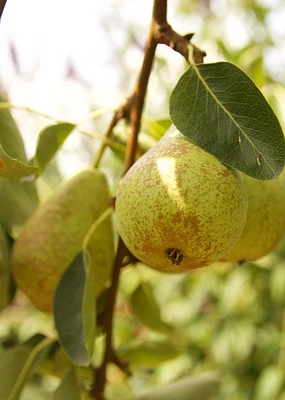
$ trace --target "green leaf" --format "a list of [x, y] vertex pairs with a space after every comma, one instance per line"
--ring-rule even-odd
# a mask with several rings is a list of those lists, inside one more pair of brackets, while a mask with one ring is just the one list
[[118, 354], [120, 358], [124, 361], [129, 362], [132, 366], [143, 367], [152, 367], [160, 365], [163, 362], [171, 360], [177, 357], [181, 354], [179, 350], [171, 342], [167, 340], [159, 342], [157, 341], [149, 341], [149, 340], [141, 343], [126, 345], [128, 346], [123, 346], [118, 350]]
[[35, 165], [41, 167], [39, 168], [44, 169], [51, 160], [57, 151], [62, 145], [66, 139], [75, 127], [76, 125], [69, 123], [63, 123], [59, 123], [47, 126], [48, 127], [43, 128], [39, 134], [36, 152], [35, 159]]
[[170, 103], [170, 114], [173, 122], [179, 131], [200, 147], [217, 157], [220, 161], [253, 177], [261, 180], [272, 179], [278, 176], [284, 167], [285, 153], [284, 137], [278, 120], [267, 102], [259, 90], [246, 74], [232, 64], [224, 62], [219, 63], [194, 65], [181, 77], [171, 96]]
[[17, 381], [18, 377], [28, 358], [32, 348], [26, 347], [19, 347], [17, 348], [13, 348], [1, 353], [0, 356], [0, 377], [1, 375], [0, 384], [0, 398], [4, 400], [4, 399], [8, 399], [11, 392]]
[[63, 378], [61, 383], [57, 389], [53, 394], [53, 400], [80, 400], [80, 392], [75, 373], [74, 368], [70, 368]]
[[22, 225], [38, 205], [38, 199], [37, 190], [34, 182], [21, 182], [20, 180], [12, 179], [0, 178], [0, 222], [8, 233], [15, 236]]
[[11, 247], [7, 235], [0, 224], [0, 311], [4, 308], [9, 304], [11, 300], [10, 287], [11, 282], [10, 279], [10, 270], [9, 266], [10, 252]]
[[146, 283], [142, 283], [144, 284], [139, 285], [133, 293], [130, 300], [134, 313], [139, 320], [145, 325], [149, 328], [163, 333], [169, 334], [173, 330], [172, 326], [162, 321], [159, 308], [155, 299], [153, 295], [150, 286]]
[[[92, 295], [91, 301], [87, 301], [88, 294], [91, 292], [87, 282], [87, 289], [85, 289], [86, 285], [86, 276], [83, 253], [81, 251], [75, 258], [68, 268], [63, 274], [55, 291], [53, 305], [53, 312], [55, 321], [55, 325], [59, 335], [59, 339], [64, 350], [69, 359], [76, 365], [88, 366], [90, 362], [91, 348], [90, 344], [86, 344], [86, 339], [84, 329], [88, 330], [88, 338], [93, 335], [93, 328], [87, 327], [86, 317], [89, 310], [84, 307], [95, 306], [95, 302]], [[89, 323], [95, 323], [95, 319]], [[92, 312], [91, 318], [94, 316]]]
[[142, 125], [143, 127], [150, 136], [155, 139], [158, 140], [164, 135], [169, 128], [171, 126], [172, 122], [170, 119], [166, 119], [154, 120], [144, 115], [142, 121]]
[[11, 391], [9, 395], [8, 400], [19, 400], [20, 398], [21, 392], [26, 382], [29, 378], [32, 372], [41, 361], [46, 354], [51, 345], [57, 340], [54, 338], [46, 338], [31, 350], [21, 370], [19, 373]]
[[[113, 267], [115, 256], [115, 251], [111, 219], [111, 215], [113, 212], [113, 207], [108, 207], [102, 214], [93, 224], [85, 237], [83, 245], [84, 250], [88, 258], [93, 278], [92, 282], [95, 282], [95, 289], [96, 297], [100, 296], [106, 287], [106, 284], [110, 279]], [[93, 286], [93, 292], [94, 290], [94, 284]]]
[[94, 352], [94, 345], [96, 333], [96, 294], [94, 288], [94, 280], [95, 282], [94, 274], [94, 270], [92, 264], [87, 255], [83, 252], [85, 264], [85, 281], [83, 295], [82, 315], [83, 325], [83, 330], [86, 348], [89, 360], [91, 360]]
[[[17, 126], [9, 110], [5, 109], [0, 109], [0, 144], [4, 149], [7, 154], [11, 157], [19, 160], [25, 163], [28, 161], [26, 155], [23, 141], [21, 135]], [[0, 101], [2, 101], [1, 97]]]
[[24, 163], [19, 160], [12, 158], [6, 153], [1, 145], [0, 146], [0, 176], [7, 178], [19, 178], [30, 175], [34, 174], [38, 174], [40, 171], [40, 169], [36, 167], [30, 166]]
[[182, 380], [177, 381], [169, 385], [152, 390], [135, 396], [135, 400], [204, 400], [212, 399], [214, 395], [216, 395], [219, 389], [221, 383], [221, 379], [218, 373], [214, 372], [206, 373], [196, 377], [186, 378]]
[[[19, 228], [38, 204], [38, 198], [36, 188], [34, 182], [20, 182], [19, 180], [2, 178], [0, 176], [0, 222], [8, 233], [14, 236]], [[27, 159], [22, 138], [17, 126], [8, 109], [0, 109], [0, 144], [9, 157], [19, 160], [24, 163], [27, 163]]]

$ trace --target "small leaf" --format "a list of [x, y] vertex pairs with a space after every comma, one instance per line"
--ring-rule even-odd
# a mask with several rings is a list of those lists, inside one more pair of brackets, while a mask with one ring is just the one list
[[[9, 110], [5, 109], [0, 109], [0, 144], [8, 155], [13, 158], [17, 159], [25, 163], [28, 161], [26, 155], [23, 141], [19, 130]], [[2, 100], [0, 97], [0, 103]]]
[[214, 395], [216, 395], [219, 389], [221, 383], [221, 379], [218, 373], [214, 372], [210, 373], [205, 373], [199, 376], [195, 377], [186, 378], [182, 380], [177, 381], [169, 385], [155, 389], [139, 395], [135, 396], [135, 400], [204, 400], [212, 399]]
[[32, 372], [41, 361], [50, 347], [56, 340], [55, 338], [46, 338], [43, 340], [32, 349], [27, 358], [19, 373], [11, 391], [9, 395], [9, 400], [19, 400], [20, 398], [21, 392], [26, 382], [29, 378]]
[[150, 136], [155, 139], [158, 140], [164, 135], [171, 125], [172, 121], [169, 119], [154, 120], [149, 117], [145, 115], [144, 114], [142, 121], [142, 125], [143, 127]]
[[74, 368], [71, 368], [65, 375], [62, 380], [61, 384], [59, 386], [53, 394], [53, 400], [80, 400], [80, 392], [78, 384], [75, 373]]
[[39, 173], [40, 169], [36, 167], [30, 166], [16, 159], [11, 158], [4, 150], [2, 146], [0, 146], [0, 176], [7, 178], [19, 178], [30, 175]]
[[134, 313], [139, 320], [145, 325], [149, 328], [160, 332], [168, 334], [173, 330], [172, 326], [162, 321], [159, 308], [155, 299], [153, 296], [151, 289], [149, 285], [144, 283], [139, 285], [133, 293], [130, 300]]
[[[59, 339], [64, 350], [69, 359], [75, 364], [85, 366], [89, 365], [89, 355], [86, 348], [85, 339], [83, 320], [83, 307], [87, 302], [83, 300], [86, 278], [84, 261], [84, 257], [83, 253], [79, 253], [62, 276], [55, 291], [53, 305], [53, 312], [55, 321], [55, 325], [59, 335]], [[95, 306], [95, 302], [90, 304]]]
[[181, 77], [171, 96], [170, 103], [170, 114], [173, 122], [179, 131], [200, 147], [217, 157], [221, 161], [227, 165], [237, 169], [255, 178], [263, 180], [276, 178], [281, 172], [284, 166], [285, 154], [285, 146], [283, 133], [278, 120], [262, 94], [246, 74], [232, 64], [224, 62], [219, 63], [194, 65]]
[[132, 345], [128, 345], [118, 349], [118, 353], [120, 357], [123, 361], [129, 362], [132, 366], [147, 367], [152, 367], [160, 365], [163, 362], [171, 360], [179, 356], [181, 352], [169, 341], [164, 340], [160, 342], [150, 341], [144, 341], [144, 342]]
[[62, 145], [66, 139], [75, 127], [75, 124], [65, 123], [59, 123], [47, 126], [48, 127], [43, 128], [39, 134], [36, 152], [35, 159], [35, 165], [41, 167], [39, 168], [44, 169], [51, 160], [57, 151]]

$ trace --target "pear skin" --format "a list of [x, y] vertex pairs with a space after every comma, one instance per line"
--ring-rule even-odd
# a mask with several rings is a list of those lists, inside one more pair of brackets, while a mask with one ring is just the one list
[[150, 150], [136, 162], [121, 181], [117, 195], [115, 211], [117, 229], [127, 247], [139, 260], [148, 265], [165, 272], [181, 272], [205, 266], [219, 259], [229, 251], [237, 241], [244, 227], [247, 214], [247, 194], [243, 183], [237, 173], [223, 164], [213, 156], [199, 148], [178, 132], [174, 132], [161, 140]]
[[285, 233], [285, 188], [280, 179], [276, 179], [269, 181], [262, 181], [254, 179], [244, 174], [241, 174], [247, 190], [249, 203], [248, 208], [248, 215], [245, 227], [238, 241], [223, 259], [226, 261], [239, 261], [256, 260], [270, 253], [275, 249]]
[[75, 257], [82, 249], [84, 237], [94, 222], [108, 208], [108, 187], [104, 174], [98, 170], [88, 169], [80, 172], [62, 183], [50, 198], [45, 202], [40, 204], [24, 225], [19, 236], [15, 242], [12, 250], [11, 267], [14, 278], [18, 286], [29, 298], [36, 307], [45, 312], [51, 312], [54, 290], [62, 274]]

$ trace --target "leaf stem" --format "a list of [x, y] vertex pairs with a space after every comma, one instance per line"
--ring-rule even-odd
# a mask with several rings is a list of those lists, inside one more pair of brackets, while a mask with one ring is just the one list
[[125, 147], [123, 144], [119, 143], [116, 142], [109, 138], [98, 133], [82, 129], [79, 129], [80, 132], [85, 135], [92, 138], [97, 139], [102, 142], [104, 146], [108, 146], [113, 149], [116, 150], [123, 152], [125, 151]]

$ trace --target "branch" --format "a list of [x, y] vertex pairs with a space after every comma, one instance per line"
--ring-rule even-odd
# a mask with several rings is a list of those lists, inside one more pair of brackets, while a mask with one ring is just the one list
[[7, 0], [0, 0], [0, 20], [1, 20], [4, 9], [6, 4]]
[[[165, 26], [161, 26], [157, 28], [156, 35], [156, 39], [160, 44], [164, 44], [168, 46], [182, 55], [188, 62], [189, 42], [195, 34], [193, 33], [189, 33], [183, 36], [179, 34], [172, 29], [170, 25], [166, 24]], [[197, 47], [192, 44], [193, 50], [194, 48], [193, 54], [193, 58], [196, 64], [203, 63], [203, 59], [206, 55], [205, 51], [201, 50]]]
[[90, 390], [89, 395], [93, 398], [97, 400], [104, 400], [103, 393], [105, 388], [106, 382], [106, 373], [107, 365], [111, 362], [116, 362], [116, 358], [113, 347], [113, 319], [116, 297], [121, 267], [124, 266], [124, 261], [128, 251], [125, 246], [122, 240], [120, 238], [119, 241], [113, 272], [111, 286], [109, 290], [107, 301], [102, 320], [103, 327], [106, 334], [106, 339], [104, 359], [101, 365], [95, 372], [94, 381], [95, 383], [92, 389]]
[[[182, 36], [175, 32], [167, 22], [167, 0], [154, 0], [151, 20], [142, 64], [133, 93], [126, 100], [115, 113], [104, 138], [110, 138], [115, 127], [121, 119], [125, 119], [129, 124], [130, 131], [125, 156], [124, 174], [128, 171], [135, 161], [137, 142], [148, 83], [154, 60], [156, 48], [158, 44], [163, 44], [167, 45], [184, 56], [188, 62], [189, 40], [192, 38], [193, 34]], [[112, 362], [116, 364], [124, 371], [128, 372], [126, 367], [117, 357], [113, 348], [113, 318], [120, 273], [121, 268], [126, 264], [135, 262], [135, 258], [129, 252], [120, 237], [113, 271], [111, 287], [108, 292], [107, 302], [103, 314], [99, 317], [106, 335], [106, 343], [104, 359], [101, 365], [95, 372], [94, 380], [95, 384], [89, 393], [92, 399], [103, 400], [106, 381], [106, 371], [108, 364]], [[203, 58], [206, 54], [194, 46], [194, 58], [195, 62], [203, 62]], [[101, 147], [95, 161], [94, 165], [98, 166], [106, 145], [105, 142]]]
[[[139, 134], [141, 118], [145, 100], [147, 87], [153, 64], [156, 48], [158, 44], [163, 44], [168, 46], [182, 55], [188, 62], [189, 42], [194, 34], [190, 33], [183, 36], [173, 30], [167, 21], [167, 0], [154, 0], [152, 15], [142, 66], [133, 92], [125, 101], [114, 115], [106, 134], [105, 137], [109, 138], [120, 119], [125, 119], [129, 124], [130, 132], [125, 155], [124, 175], [135, 161], [138, 134]], [[193, 58], [196, 64], [202, 63], [206, 53], [192, 44], [193, 52]], [[94, 165], [98, 166], [106, 145], [103, 144], [96, 159]]]
[[130, 99], [131, 105], [130, 113], [129, 117], [130, 135], [127, 144], [126, 152], [125, 157], [124, 174], [134, 164], [136, 151], [138, 134], [140, 129], [141, 118], [145, 99], [147, 86], [153, 63], [157, 42], [154, 36], [154, 20], [152, 19], [149, 31], [148, 39], [146, 44], [144, 57], [140, 73], [133, 93]]

